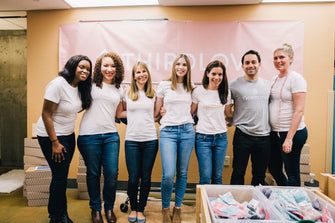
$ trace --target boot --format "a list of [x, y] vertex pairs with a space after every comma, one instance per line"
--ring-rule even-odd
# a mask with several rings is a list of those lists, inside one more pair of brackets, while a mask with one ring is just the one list
[[173, 223], [181, 223], [181, 210], [179, 207], [178, 209], [174, 207], [173, 209], [172, 222]]
[[162, 211], [163, 219], [163, 223], [171, 223], [171, 217], [169, 208], [163, 208]]
[[97, 211], [93, 209], [92, 209], [91, 213], [92, 221], [94, 223], [103, 223], [103, 219], [101, 213], [101, 211]]
[[113, 211], [114, 210], [105, 210], [106, 218], [108, 223], [116, 223], [117, 221], [116, 217]]

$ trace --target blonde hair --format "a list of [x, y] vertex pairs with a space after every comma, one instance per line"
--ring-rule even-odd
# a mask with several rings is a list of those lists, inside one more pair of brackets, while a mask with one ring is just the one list
[[147, 63], [141, 62], [143, 61], [139, 61], [133, 66], [132, 71], [131, 81], [130, 88], [127, 93], [128, 98], [134, 101], [138, 100], [138, 91], [139, 91], [136, 83], [135, 74], [138, 67], [142, 67], [143, 68], [147, 71], [148, 75], [148, 77], [147, 82], [146, 82], [144, 87], [145, 95], [149, 98], [153, 98], [156, 94], [156, 93], [152, 86], [151, 77], [149, 70], [146, 64]]
[[292, 46], [290, 44], [284, 43], [282, 46], [276, 49], [275, 49], [274, 53], [278, 52], [276, 51], [281, 51], [285, 52], [288, 56], [293, 58], [294, 56], [294, 52]]
[[177, 90], [177, 74], [175, 68], [175, 67], [177, 63], [180, 58], [184, 58], [186, 62], [187, 66], [187, 72], [183, 79], [183, 85], [185, 89], [186, 87], [187, 92], [191, 92], [193, 88], [191, 82], [191, 68], [190, 61], [187, 55], [185, 54], [180, 54], [174, 61], [172, 67], [172, 72], [171, 77], [167, 80], [171, 81], [171, 89], [173, 90]]

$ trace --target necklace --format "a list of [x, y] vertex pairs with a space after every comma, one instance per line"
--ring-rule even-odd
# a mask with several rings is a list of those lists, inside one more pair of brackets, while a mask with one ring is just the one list
[[[288, 74], [287, 74], [282, 85], [280, 89], [279, 96], [279, 104], [278, 119], [278, 126], [280, 126], [280, 119], [281, 111], [282, 97], [282, 93], [283, 89], [288, 77]], [[277, 81], [279, 77], [280, 76], [277, 76], [274, 82], [271, 87], [271, 91], [273, 87]], [[277, 132], [278, 137], [280, 138], [279, 132]]]

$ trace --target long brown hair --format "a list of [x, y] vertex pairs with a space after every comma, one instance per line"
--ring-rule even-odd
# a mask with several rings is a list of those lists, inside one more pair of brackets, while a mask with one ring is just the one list
[[226, 104], [227, 103], [228, 91], [228, 82], [227, 78], [226, 69], [224, 65], [221, 61], [217, 60], [214, 60], [208, 64], [204, 72], [203, 78], [202, 81], [202, 85], [203, 85], [205, 89], [207, 89], [209, 84], [209, 79], [207, 75], [213, 68], [218, 67], [222, 68], [223, 72], [223, 79], [218, 88], [218, 92], [220, 100], [222, 104]]

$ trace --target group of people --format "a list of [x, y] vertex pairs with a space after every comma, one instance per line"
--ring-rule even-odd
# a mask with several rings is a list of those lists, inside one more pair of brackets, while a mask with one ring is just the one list
[[[80, 125], [77, 145], [87, 168], [86, 178], [92, 221], [96, 223], [103, 222], [100, 189], [101, 170], [104, 176], [103, 191], [104, 210], [108, 223], [115, 223], [117, 219], [113, 211], [116, 194], [120, 141], [114, 118], [127, 119], [125, 139], [125, 157], [129, 176], [127, 192], [130, 202], [129, 222], [146, 222], [144, 212], [150, 190], [152, 170], [159, 147], [163, 172], [161, 184], [162, 214], [162, 222], [181, 222], [181, 207], [187, 184], [187, 175], [190, 157], [194, 146], [199, 165], [200, 184], [222, 184], [222, 174], [228, 142], [227, 137], [227, 122], [236, 126], [233, 142], [233, 171], [230, 184], [244, 184], [244, 177], [250, 154], [252, 163], [252, 185], [264, 184], [265, 173], [268, 166], [270, 171], [278, 185], [283, 185], [300, 186], [299, 163], [301, 150], [307, 138], [307, 132], [303, 118], [306, 90], [306, 82], [301, 75], [291, 70], [290, 66], [293, 60], [293, 51], [291, 45], [286, 44], [274, 51], [274, 64], [279, 73], [271, 82], [258, 77], [258, 71], [261, 65], [260, 55], [252, 49], [244, 54], [241, 61], [245, 75], [229, 83], [224, 64], [218, 60], [211, 61], [205, 69], [202, 81], [202, 85], [195, 87], [191, 80], [191, 64], [187, 55], [181, 54], [173, 61], [171, 78], [160, 82], [156, 91], [152, 85], [150, 71], [145, 63], [139, 61], [133, 66], [130, 86], [125, 91], [121, 86], [124, 76], [124, 68], [121, 58], [114, 52], [104, 53], [97, 59], [93, 69], [91, 60], [87, 56], [79, 55], [71, 57], [57, 77], [48, 84], [45, 91], [42, 114], [37, 124], [37, 134], [39, 143], [52, 172], [48, 209], [50, 222], [72, 223], [67, 212], [66, 189], [67, 177], [76, 142], [74, 132], [75, 121], [77, 113], [85, 110]], [[176, 195], [171, 216], [170, 205], [174, 186]], [[160, 123], [160, 132], [158, 137], [155, 121]], [[196, 129], [193, 120], [197, 117]], [[282, 172], [284, 164], [286, 175]]]

